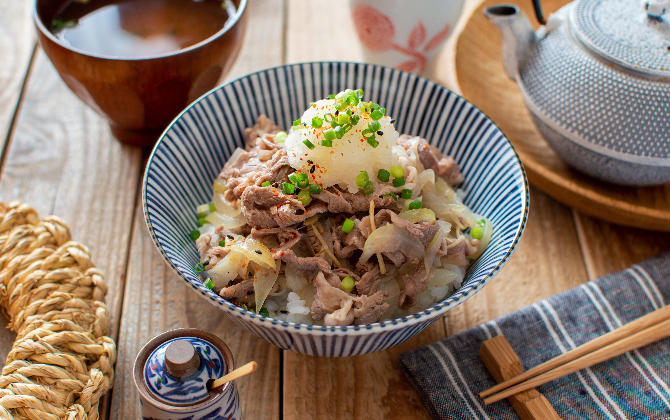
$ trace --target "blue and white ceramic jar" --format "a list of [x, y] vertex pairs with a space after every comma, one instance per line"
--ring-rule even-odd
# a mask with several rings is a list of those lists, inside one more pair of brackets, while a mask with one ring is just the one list
[[178, 329], [161, 334], [154, 338], [141, 349], [135, 361], [134, 370], [134, 381], [139, 393], [143, 419], [168, 420], [227, 420], [240, 419], [240, 409], [238, 392], [233, 382], [226, 383], [223, 387], [210, 390], [207, 383], [228, 373], [233, 369], [233, 360], [230, 350], [218, 337], [197, 329]]

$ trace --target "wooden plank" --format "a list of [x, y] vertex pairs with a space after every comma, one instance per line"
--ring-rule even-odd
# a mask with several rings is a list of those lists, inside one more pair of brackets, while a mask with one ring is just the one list
[[153, 337], [168, 330], [188, 327], [199, 328], [219, 336], [230, 348], [237, 367], [251, 360], [258, 361], [259, 367], [255, 373], [237, 381], [243, 412], [243, 418], [275, 419], [279, 417], [279, 364], [280, 350], [238, 327], [229, 319], [223, 317], [223, 312], [196, 293], [175, 273], [165, 263], [153, 244], [144, 225], [142, 212], [138, 208], [132, 242], [130, 263], [127, 275], [128, 279], [122, 313], [121, 333], [118, 339], [119, 356], [116, 367], [117, 371], [111, 406], [112, 418], [125, 419], [141, 418], [137, 392], [133, 383], [132, 370], [134, 360], [141, 347]]
[[0, 4], [0, 50], [2, 54], [2, 60], [0, 64], [0, 107], [0, 151], [4, 150], [12, 119], [18, 104], [18, 99], [28, 70], [35, 45], [35, 38], [33, 26], [31, 20], [31, 11], [32, 1], [7, 1]]
[[588, 279], [580, 251], [578, 239], [572, 218], [571, 210], [560, 204], [535, 188], [531, 188], [531, 204], [528, 222], [523, 236], [516, 251], [508, 263], [502, 270], [485, 288], [468, 300], [447, 313], [446, 322], [448, 334], [453, 334], [475, 326], [576, 286], [584, 282]]
[[624, 269], [633, 264], [666, 251], [670, 251], [670, 234], [644, 230], [616, 225], [579, 213], [575, 211], [575, 221], [578, 230], [588, 273], [590, 278], [594, 279], [603, 275]]
[[[280, 417], [279, 409], [280, 381], [280, 350], [233, 324], [231, 320], [222, 318], [223, 312], [197, 295], [174, 273], [167, 266], [151, 242], [145, 227], [143, 215], [139, 209], [135, 215], [135, 226], [132, 236], [124, 304], [118, 343], [119, 357], [116, 367], [117, 371], [110, 412], [113, 418], [126, 419], [138, 418], [140, 414], [137, 394], [133, 383], [132, 368], [136, 355], [140, 348], [154, 336], [164, 331], [180, 327], [194, 327], [204, 329], [220, 336], [232, 350], [237, 366], [254, 359], [260, 366], [254, 374], [239, 380], [238, 384], [244, 418], [276, 419]], [[284, 8], [282, 2], [274, 0], [255, 0], [248, 3], [248, 29], [240, 57], [226, 79], [240, 76], [249, 72], [281, 63], [282, 58], [281, 29]]]

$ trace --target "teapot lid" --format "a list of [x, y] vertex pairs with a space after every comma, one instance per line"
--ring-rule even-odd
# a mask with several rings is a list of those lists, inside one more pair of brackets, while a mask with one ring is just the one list
[[629, 0], [577, 0], [571, 16], [572, 26], [577, 37], [591, 50], [606, 59], [636, 72], [653, 76], [670, 77], [670, 25], [664, 19], [663, 13], [667, 10], [666, 18], [670, 20], [670, 1], [666, 0], [633, 1]]

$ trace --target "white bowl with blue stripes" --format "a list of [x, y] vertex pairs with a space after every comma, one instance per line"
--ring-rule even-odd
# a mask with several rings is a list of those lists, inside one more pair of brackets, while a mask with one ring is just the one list
[[[314, 62], [279, 66], [244, 76], [211, 91], [192, 104], [173, 121], [158, 141], [148, 161], [143, 183], [142, 198], [147, 227], [156, 246], [171, 267], [198, 293], [214, 304], [251, 332], [284, 349], [317, 356], [351, 356], [387, 349], [414, 336], [451, 309], [476, 293], [496, 274], [509, 258], [521, 237], [526, 221], [529, 201], [527, 180], [517, 153], [495, 124], [465, 99], [441, 86], [412, 74], [372, 64], [341, 62]], [[244, 128], [252, 126], [258, 114], [265, 114], [281, 126], [288, 127], [314, 101], [346, 88], [364, 89], [366, 98], [385, 106], [399, 133], [423, 136], [443, 152], [454, 157], [464, 173], [464, 202], [476, 212], [487, 217], [494, 226], [491, 242], [486, 251], [468, 269], [461, 288], [449, 297], [429, 308], [409, 316], [366, 325], [330, 326], [299, 324], [264, 317], [237, 307], [203, 286], [194, 269], [200, 257], [188, 233], [196, 226], [195, 206], [211, 199], [213, 180], [236, 147], [244, 147]]]

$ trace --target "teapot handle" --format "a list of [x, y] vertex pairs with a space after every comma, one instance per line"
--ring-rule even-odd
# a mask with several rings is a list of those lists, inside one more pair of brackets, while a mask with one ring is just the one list
[[541, 5], [540, 0], [532, 0], [536, 18], [538, 22], [542, 25], [543, 25], [547, 24], [544, 18]]

